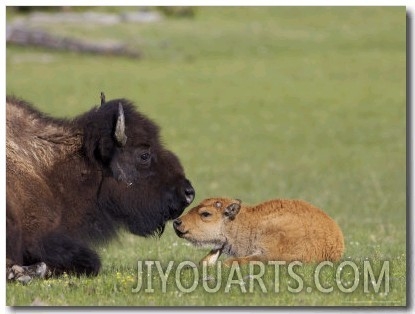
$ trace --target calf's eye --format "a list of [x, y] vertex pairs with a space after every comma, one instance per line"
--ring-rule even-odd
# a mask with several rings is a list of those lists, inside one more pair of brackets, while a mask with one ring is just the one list
[[202, 211], [201, 216], [205, 218], [211, 216], [211, 213], [207, 212], [203, 212]]

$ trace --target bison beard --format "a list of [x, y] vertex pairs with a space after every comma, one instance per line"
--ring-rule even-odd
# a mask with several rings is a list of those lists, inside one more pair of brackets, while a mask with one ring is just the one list
[[7, 169], [7, 196], [6, 213], [7, 235], [6, 243], [7, 266], [18, 265], [29, 265], [44, 262], [56, 275], [65, 272], [79, 274], [96, 275], [100, 269], [100, 258], [91, 247], [97, 244], [105, 244], [122, 228], [140, 236], [161, 235], [167, 221], [177, 218], [194, 199], [194, 189], [186, 178], [182, 167], [177, 157], [160, 144], [158, 127], [150, 120], [135, 110], [133, 105], [124, 99], [114, 100], [107, 102], [103, 99], [101, 106], [71, 120], [51, 118], [39, 112], [29, 104], [16, 98], [7, 97], [7, 130], [6, 147]]

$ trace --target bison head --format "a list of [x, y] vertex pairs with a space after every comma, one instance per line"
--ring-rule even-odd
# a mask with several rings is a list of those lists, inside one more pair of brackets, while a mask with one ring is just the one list
[[162, 233], [166, 222], [180, 216], [183, 211], [194, 199], [195, 192], [175, 154], [163, 147], [159, 137], [159, 129], [156, 124], [135, 110], [133, 105], [124, 99], [120, 99], [102, 103], [100, 107], [91, 111], [84, 118], [84, 150], [88, 160], [96, 166], [102, 174], [100, 186], [98, 192], [98, 205], [104, 215], [124, 226], [131, 232], [135, 234], [145, 236]]

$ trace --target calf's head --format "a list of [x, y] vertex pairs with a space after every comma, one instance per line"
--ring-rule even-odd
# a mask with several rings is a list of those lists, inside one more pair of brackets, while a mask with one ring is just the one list
[[198, 205], [190, 210], [183, 216], [174, 220], [173, 225], [175, 231], [178, 236], [187, 240], [198, 246], [210, 245], [219, 246], [223, 245], [227, 241], [223, 234], [223, 230], [229, 222], [233, 221], [241, 208], [241, 201], [237, 199], [215, 198], [210, 198], [203, 201]]
[[159, 129], [156, 124], [135, 110], [132, 104], [123, 99], [102, 103], [100, 108], [94, 109], [81, 118], [84, 125], [84, 151], [90, 161], [97, 165], [102, 173], [102, 179], [98, 193], [98, 204], [111, 218], [127, 228], [132, 233], [144, 236], [162, 233], [166, 222], [180, 216], [183, 211], [194, 199], [195, 192], [190, 182], [186, 177], [181, 163], [175, 154], [163, 147], [159, 137]]

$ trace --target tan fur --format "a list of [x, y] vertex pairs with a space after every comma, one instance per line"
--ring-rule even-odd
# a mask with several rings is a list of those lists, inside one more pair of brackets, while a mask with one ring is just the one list
[[41, 172], [50, 167], [55, 163], [80, 150], [81, 144], [81, 133], [76, 133], [56, 124], [49, 123], [34, 114], [30, 114], [25, 107], [19, 106], [13, 102], [8, 102], [6, 108], [6, 149], [7, 169], [8, 173], [14, 169], [21, 169], [22, 173], [29, 174], [38, 179]]
[[[179, 223], [175, 223], [178, 235], [199, 246], [213, 245], [214, 249], [200, 262], [206, 261], [209, 265], [215, 263], [220, 254], [224, 253], [233, 257], [225, 261], [228, 266], [235, 260], [242, 263], [246, 263], [252, 260], [259, 261], [277, 260], [282, 261], [300, 261], [304, 262], [335, 261], [340, 259], [344, 250], [344, 241], [342, 233], [336, 222], [320, 209], [302, 200], [271, 200], [255, 206], [249, 206], [241, 205], [239, 200], [235, 200], [223, 198], [211, 198], [203, 201], [180, 218]], [[232, 203], [239, 210], [234, 217], [226, 216], [225, 211]]]

